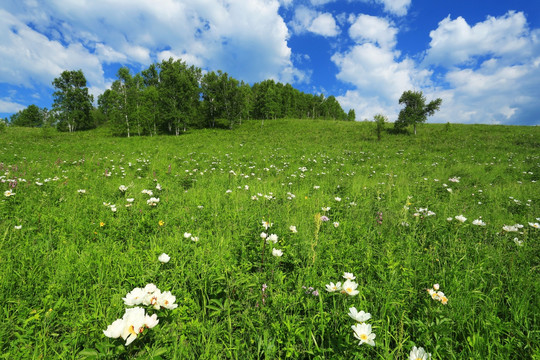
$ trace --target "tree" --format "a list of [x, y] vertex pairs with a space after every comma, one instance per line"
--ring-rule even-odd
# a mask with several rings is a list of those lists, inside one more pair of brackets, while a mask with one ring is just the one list
[[350, 121], [355, 121], [355, 111], [354, 109], [350, 109], [347, 115], [347, 120]]
[[393, 126], [398, 130], [402, 130], [409, 125], [413, 125], [414, 129], [414, 133], [416, 136], [416, 125], [425, 122], [428, 116], [432, 116], [435, 112], [439, 110], [442, 102], [440, 98], [432, 101], [426, 105], [426, 100], [421, 91], [414, 91], [408, 90], [403, 93], [399, 100], [399, 104], [405, 104], [405, 108], [400, 111], [398, 119]]
[[387, 117], [381, 114], [376, 114], [374, 117], [374, 118], [376, 125], [376, 130], [377, 138], [380, 142], [382, 133], [383, 132], [385, 127], [385, 125], [386, 121], [387, 123]]
[[58, 128], [61, 130], [67, 130], [71, 132], [78, 130], [84, 130], [94, 127], [90, 111], [93, 107], [93, 96], [89, 94], [85, 77], [82, 70], [70, 71], [65, 70], [57, 79], [56, 77], [52, 83], [56, 90], [53, 94], [54, 97], [53, 110], [58, 120]]
[[16, 126], [27, 127], [38, 127], [42, 125], [44, 120], [44, 113], [38, 106], [31, 104], [26, 109], [22, 110], [11, 116], [11, 121], [12, 125]]

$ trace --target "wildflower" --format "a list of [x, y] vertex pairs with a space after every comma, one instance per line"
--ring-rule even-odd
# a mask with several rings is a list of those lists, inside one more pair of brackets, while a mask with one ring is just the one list
[[335, 201], [340, 202], [341, 200], [341, 198], [339, 197], [335, 197]]
[[151, 206], [155, 206], [159, 203], [160, 199], [158, 198], [151, 197], [151, 198], [147, 200], [147, 204]]
[[341, 291], [341, 282], [337, 282], [335, 285], [333, 282], [329, 282], [331, 283], [324, 286], [326, 286], [326, 290], [329, 292]]
[[125, 298], [121, 298], [123, 299], [125, 305], [130, 306], [138, 305], [142, 304], [147, 293], [144, 289], [140, 288], [134, 288], [132, 291], [127, 294]]
[[532, 227], [537, 228], [535, 229], [539, 229], [540, 228], [540, 224], [539, 223], [535, 223], [529, 222], [528, 224]]
[[431, 353], [427, 353], [422, 347], [416, 348], [418, 347], [414, 346], [410, 353], [409, 360], [427, 360], [431, 359]]
[[183, 234], [184, 238], [186, 238], [187, 239], [191, 237], [191, 233], [186, 232]]
[[170, 291], [166, 291], [159, 296], [157, 303], [158, 307], [154, 306], [157, 310], [158, 309], [162, 307], [170, 310], [174, 309], [178, 307], [178, 304], [174, 304], [176, 300], [176, 296], [172, 295]]
[[227, 190], [226, 191], [227, 194], [232, 193], [232, 190], [229, 189]]
[[357, 324], [352, 326], [352, 328], [354, 332], [354, 336], [360, 341], [358, 345], [362, 345], [363, 343], [367, 343], [368, 345], [375, 346], [375, 344], [374, 340], [376, 336], [376, 335], [372, 333], [371, 324], [361, 323], [362, 324]]
[[457, 215], [459, 216], [454, 216], [456, 217], [454, 218], [462, 223], [466, 221], [468, 219], [462, 215]]
[[514, 225], [515, 226], [504, 225], [503, 228], [504, 231], [509, 232], [518, 232], [518, 228]]
[[105, 223], [104, 222], [100, 222], [99, 226], [100, 224], [100, 227], [104, 227], [105, 225]]
[[354, 296], [358, 294], [360, 292], [359, 291], [355, 289], [358, 287], [358, 284], [348, 279], [343, 284], [342, 289], [342, 293], [345, 293], [349, 295], [350, 296]]
[[143, 189], [141, 192], [141, 193], [146, 194], [149, 196], [153, 196], [153, 194], [152, 190]]
[[297, 233], [297, 229], [296, 226], [292, 225], [289, 227], [289, 228], [292, 233]]
[[129, 187], [127, 187], [124, 185], [120, 185], [119, 187], [119, 191], [124, 192], [126, 192], [128, 188]]
[[449, 217], [448, 216], [447, 221], [451, 222], [453, 219], [452, 217]]
[[198, 242], [199, 240], [199, 238], [197, 237], [191, 236], [190, 239], [194, 242]]
[[276, 234], [272, 234], [268, 236], [266, 240], [267, 243], [274, 242], [272, 243], [276, 244], [278, 240], [278, 236]]
[[345, 279], [350, 280], [354, 280], [356, 278], [353, 274], [353, 273], [344, 272], [343, 276], [341, 276]]
[[318, 290], [314, 290], [312, 293], [313, 296], [319, 296], [319, 294]]
[[326, 216], [324, 215], [320, 217], [320, 220], [324, 222], [331, 220]]
[[477, 219], [473, 221], [472, 224], [475, 225], [480, 226], [484, 226], [487, 224], [480, 219]]
[[339, 222], [333, 222], [333, 226], [336, 228], [339, 226]]
[[276, 257], [281, 257], [283, 255], [283, 251], [282, 250], [273, 248], [272, 251], [272, 255]]
[[356, 308], [354, 307], [352, 307], [348, 310], [350, 310], [348, 314], [351, 318], [360, 323], [368, 320], [371, 318], [371, 314], [370, 313], [366, 313], [363, 311], [358, 312]]
[[86, 190], [84, 189], [80, 189], [76, 191], [80, 194], [85, 194], [86, 192]]
[[164, 225], [164, 221], [163, 220], [159, 220], [158, 224], [160, 225], [158, 226], [163, 226]]
[[103, 331], [105, 336], [112, 338], [122, 337], [126, 342], [126, 346], [132, 343], [137, 337], [141, 333], [147, 328], [151, 329], [157, 325], [159, 321], [156, 314], [149, 316], [145, 314], [145, 309], [138, 307], [125, 309], [125, 313], [122, 319], [118, 319], [108, 326], [106, 330]]
[[330, 210], [332, 208], [330, 207], [323, 207], [321, 208], [323, 212], [324, 210], [325, 212]]
[[262, 225], [265, 229], [266, 230], [270, 227], [274, 226], [273, 225], [273, 223], [271, 223], [268, 221], [262, 220]]
[[268, 235], [264, 232], [261, 232], [260, 236], [262, 239], [266, 239]]
[[519, 240], [516, 236], [513, 240], [516, 245], [519, 246], [523, 246], [523, 241]]
[[460, 179], [459, 177], [454, 177], [447, 179], [452, 182], [458, 183], [460, 182], [459, 178]]
[[20, 230], [22, 227], [22, 225], [15, 225], [14, 228], [18, 230]]
[[158, 258], [159, 261], [163, 263], [168, 263], [170, 260], [170, 255], [169, 257], [166, 253], [162, 253]]
[[134, 198], [128, 198], [125, 200], [129, 203], [133, 203], [134, 202]]
[[441, 286], [437, 283], [433, 285], [433, 289], [437, 291], [438, 291], [440, 287]]

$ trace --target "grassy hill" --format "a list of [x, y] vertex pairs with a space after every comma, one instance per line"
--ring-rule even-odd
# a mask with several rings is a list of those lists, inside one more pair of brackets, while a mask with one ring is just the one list
[[[0, 301], [4, 320], [0, 325], [1, 358], [199, 359], [232, 358], [408, 359], [412, 346], [422, 347], [436, 359], [524, 359], [540, 357], [539, 309], [540, 131], [538, 127], [427, 124], [420, 127], [418, 135], [385, 135], [377, 142], [373, 123], [281, 120], [248, 122], [234, 130], [193, 130], [179, 136], [112, 138], [106, 128], [73, 134], [51, 133], [38, 129], [10, 128], [0, 136]], [[151, 283], [176, 297], [174, 310], [141, 304], [148, 314], [157, 314], [160, 323], [149, 329], [142, 325], [124, 329], [134, 342], [126, 346], [124, 340], [106, 337], [103, 331], [124, 314], [126, 293]], [[366, 322], [376, 336], [374, 346], [360, 343], [351, 327], [357, 322], [348, 315], [350, 307], [372, 314]], [[347, 281], [343, 273], [352, 273], [358, 294], [327, 291], [327, 284]], [[448, 301], [445, 305], [427, 292], [436, 283]], [[261, 233], [278, 235], [275, 243], [261, 237]], [[161, 253], [170, 255], [167, 263], [157, 260]], [[273, 249], [282, 250], [283, 256], [273, 256]], [[263, 220], [273, 225], [263, 228]]]

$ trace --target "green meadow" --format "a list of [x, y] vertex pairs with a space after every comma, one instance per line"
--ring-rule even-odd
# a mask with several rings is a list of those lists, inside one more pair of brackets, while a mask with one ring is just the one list
[[[532, 127], [427, 124], [419, 126], [417, 136], [386, 134], [377, 142], [373, 123], [293, 120], [248, 121], [233, 130], [211, 129], [191, 130], [178, 136], [113, 138], [106, 128], [76, 133], [58, 133], [40, 129], [9, 128], [0, 135], [0, 347], [0, 359], [410, 359], [412, 347], [422, 347], [436, 359], [540, 359], [540, 128]], [[150, 284], [173, 295], [176, 303], [168, 308], [141, 304], [148, 315], [157, 314], [158, 325], [126, 328], [130, 344], [122, 336], [108, 337], [103, 332], [126, 312], [126, 294]], [[372, 315], [363, 322], [371, 327], [375, 347], [361, 340], [352, 329], [358, 321], [347, 315], [352, 307]], [[328, 291], [331, 283], [345, 285], [344, 274], [353, 288]], [[445, 295], [429, 294], [435, 283]], [[171, 257], [167, 263], [157, 259], [164, 253]]]

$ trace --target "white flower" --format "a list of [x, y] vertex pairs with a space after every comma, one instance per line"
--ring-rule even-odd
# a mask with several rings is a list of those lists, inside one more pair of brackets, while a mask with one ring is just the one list
[[355, 307], [351, 307], [348, 314], [351, 318], [360, 323], [368, 320], [371, 318], [371, 314], [370, 313], [366, 313], [363, 311], [358, 312], [356, 308]]
[[272, 255], [276, 257], [281, 257], [283, 255], [283, 251], [282, 250], [273, 248], [272, 251]]
[[119, 187], [119, 191], [123, 192], [127, 191], [128, 187], [127, 187], [124, 185], [120, 185]]
[[354, 280], [356, 278], [353, 274], [353, 273], [344, 272], [343, 277], [344, 278], [348, 280]]
[[357, 324], [352, 326], [352, 328], [354, 332], [354, 336], [360, 341], [358, 345], [363, 345], [361, 344], [366, 343], [372, 346], [376, 346], [374, 340], [376, 336], [376, 335], [372, 333], [371, 324], [362, 323], [361, 324]]
[[472, 224], [475, 225], [480, 226], [484, 226], [487, 224], [480, 219], [477, 219], [473, 221]]
[[266, 239], [268, 235], [264, 232], [261, 232], [260, 236], [262, 239]]
[[513, 240], [517, 246], [523, 246], [523, 241], [519, 240], [516, 236]]
[[454, 177], [447, 179], [452, 182], [458, 183], [460, 182], [459, 178], [460, 179], [459, 177]]
[[409, 360], [427, 360], [431, 359], [431, 353], [427, 353], [422, 347], [416, 348], [418, 347], [414, 346], [410, 353]]
[[271, 223], [268, 221], [266, 221], [262, 220], [262, 225], [265, 229], [266, 230], [270, 227], [274, 226], [273, 225], [273, 223]]
[[198, 242], [199, 240], [199, 238], [194, 236], [190, 236], [192, 237], [190, 239], [194, 242]]
[[141, 191], [141, 193], [146, 194], [149, 196], [153, 196], [153, 194], [152, 190], [149, 190], [145, 189]]
[[433, 285], [433, 289], [437, 291], [440, 289], [440, 285], [437, 283]]
[[138, 305], [142, 304], [147, 293], [144, 289], [140, 288], [136, 288], [129, 292], [126, 296], [126, 297], [121, 299], [123, 300], [125, 305], [130, 306]]
[[151, 197], [151, 198], [147, 200], [147, 204], [151, 206], [155, 206], [159, 203], [160, 199], [158, 198]]
[[320, 188], [320, 186], [316, 185], [314, 185], [313, 188], [314, 189], [316, 190]]
[[340, 202], [341, 200], [341, 198], [339, 197], [335, 197], [335, 201]]
[[187, 239], [191, 237], [191, 233], [186, 232], [183, 234], [184, 238], [186, 238]]
[[504, 225], [503, 228], [504, 231], [509, 232], [518, 232], [518, 228], [514, 225], [515, 226]]
[[535, 229], [539, 229], [540, 228], [540, 224], [539, 223], [535, 223], [529, 222], [528, 224], [532, 227], [537, 228]]
[[296, 226], [292, 225], [289, 227], [289, 228], [292, 233], [297, 233], [297, 229]]
[[278, 236], [276, 234], [272, 234], [268, 236], [266, 240], [267, 242], [268, 243], [273, 242], [275, 245], [278, 241]]
[[324, 210], [325, 212], [330, 210], [332, 208], [330, 207], [323, 207], [321, 208], [323, 212]]
[[329, 292], [341, 291], [341, 282], [337, 282], [335, 285], [333, 282], [330, 282], [330, 284], [326, 284], [326, 290]]
[[448, 216], [447, 221], [451, 222], [453, 219], [452, 217], [449, 217]]
[[126, 346], [132, 343], [145, 328], [152, 328], [157, 325], [159, 321], [156, 314], [149, 316], [145, 314], [145, 309], [138, 307], [126, 309], [123, 318], [115, 321], [104, 331], [104, 335], [111, 338], [115, 338], [122, 337], [126, 342]]
[[333, 226], [336, 228], [339, 226], [339, 222], [333, 222]]
[[86, 190], [84, 189], [80, 189], [76, 191], [81, 194], [85, 194], [86, 192]]
[[342, 288], [342, 292], [352, 296], [358, 295], [359, 291], [355, 289], [359, 286], [358, 285], [357, 283], [350, 280], [347, 280], [343, 283]]
[[18, 230], [20, 230], [22, 227], [22, 225], [15, 225], [14, 228]]
[[456, 217], [454, 218], [462, 223], [466, 221], [468, 219], [462, 215], [457, 215], [459, 216], [454, 216]]
[[166, 253], [162, 253], [158, 258], [159, 261], [163, 263], [168, 263], [170, 260], [170, 255], [169, 257]]
[[133, 203], [134, 202], [134, 198], [128, 198], [125, 200], [129, 203]]
[[165, 291], [167, 292], [162, 293], [157, 302], [158, 306], [168, 309], [172, 310], [178, 307], [178, 304], [174, 304], [176, 300], [176, 296], [172, 295], [170, 291]]

